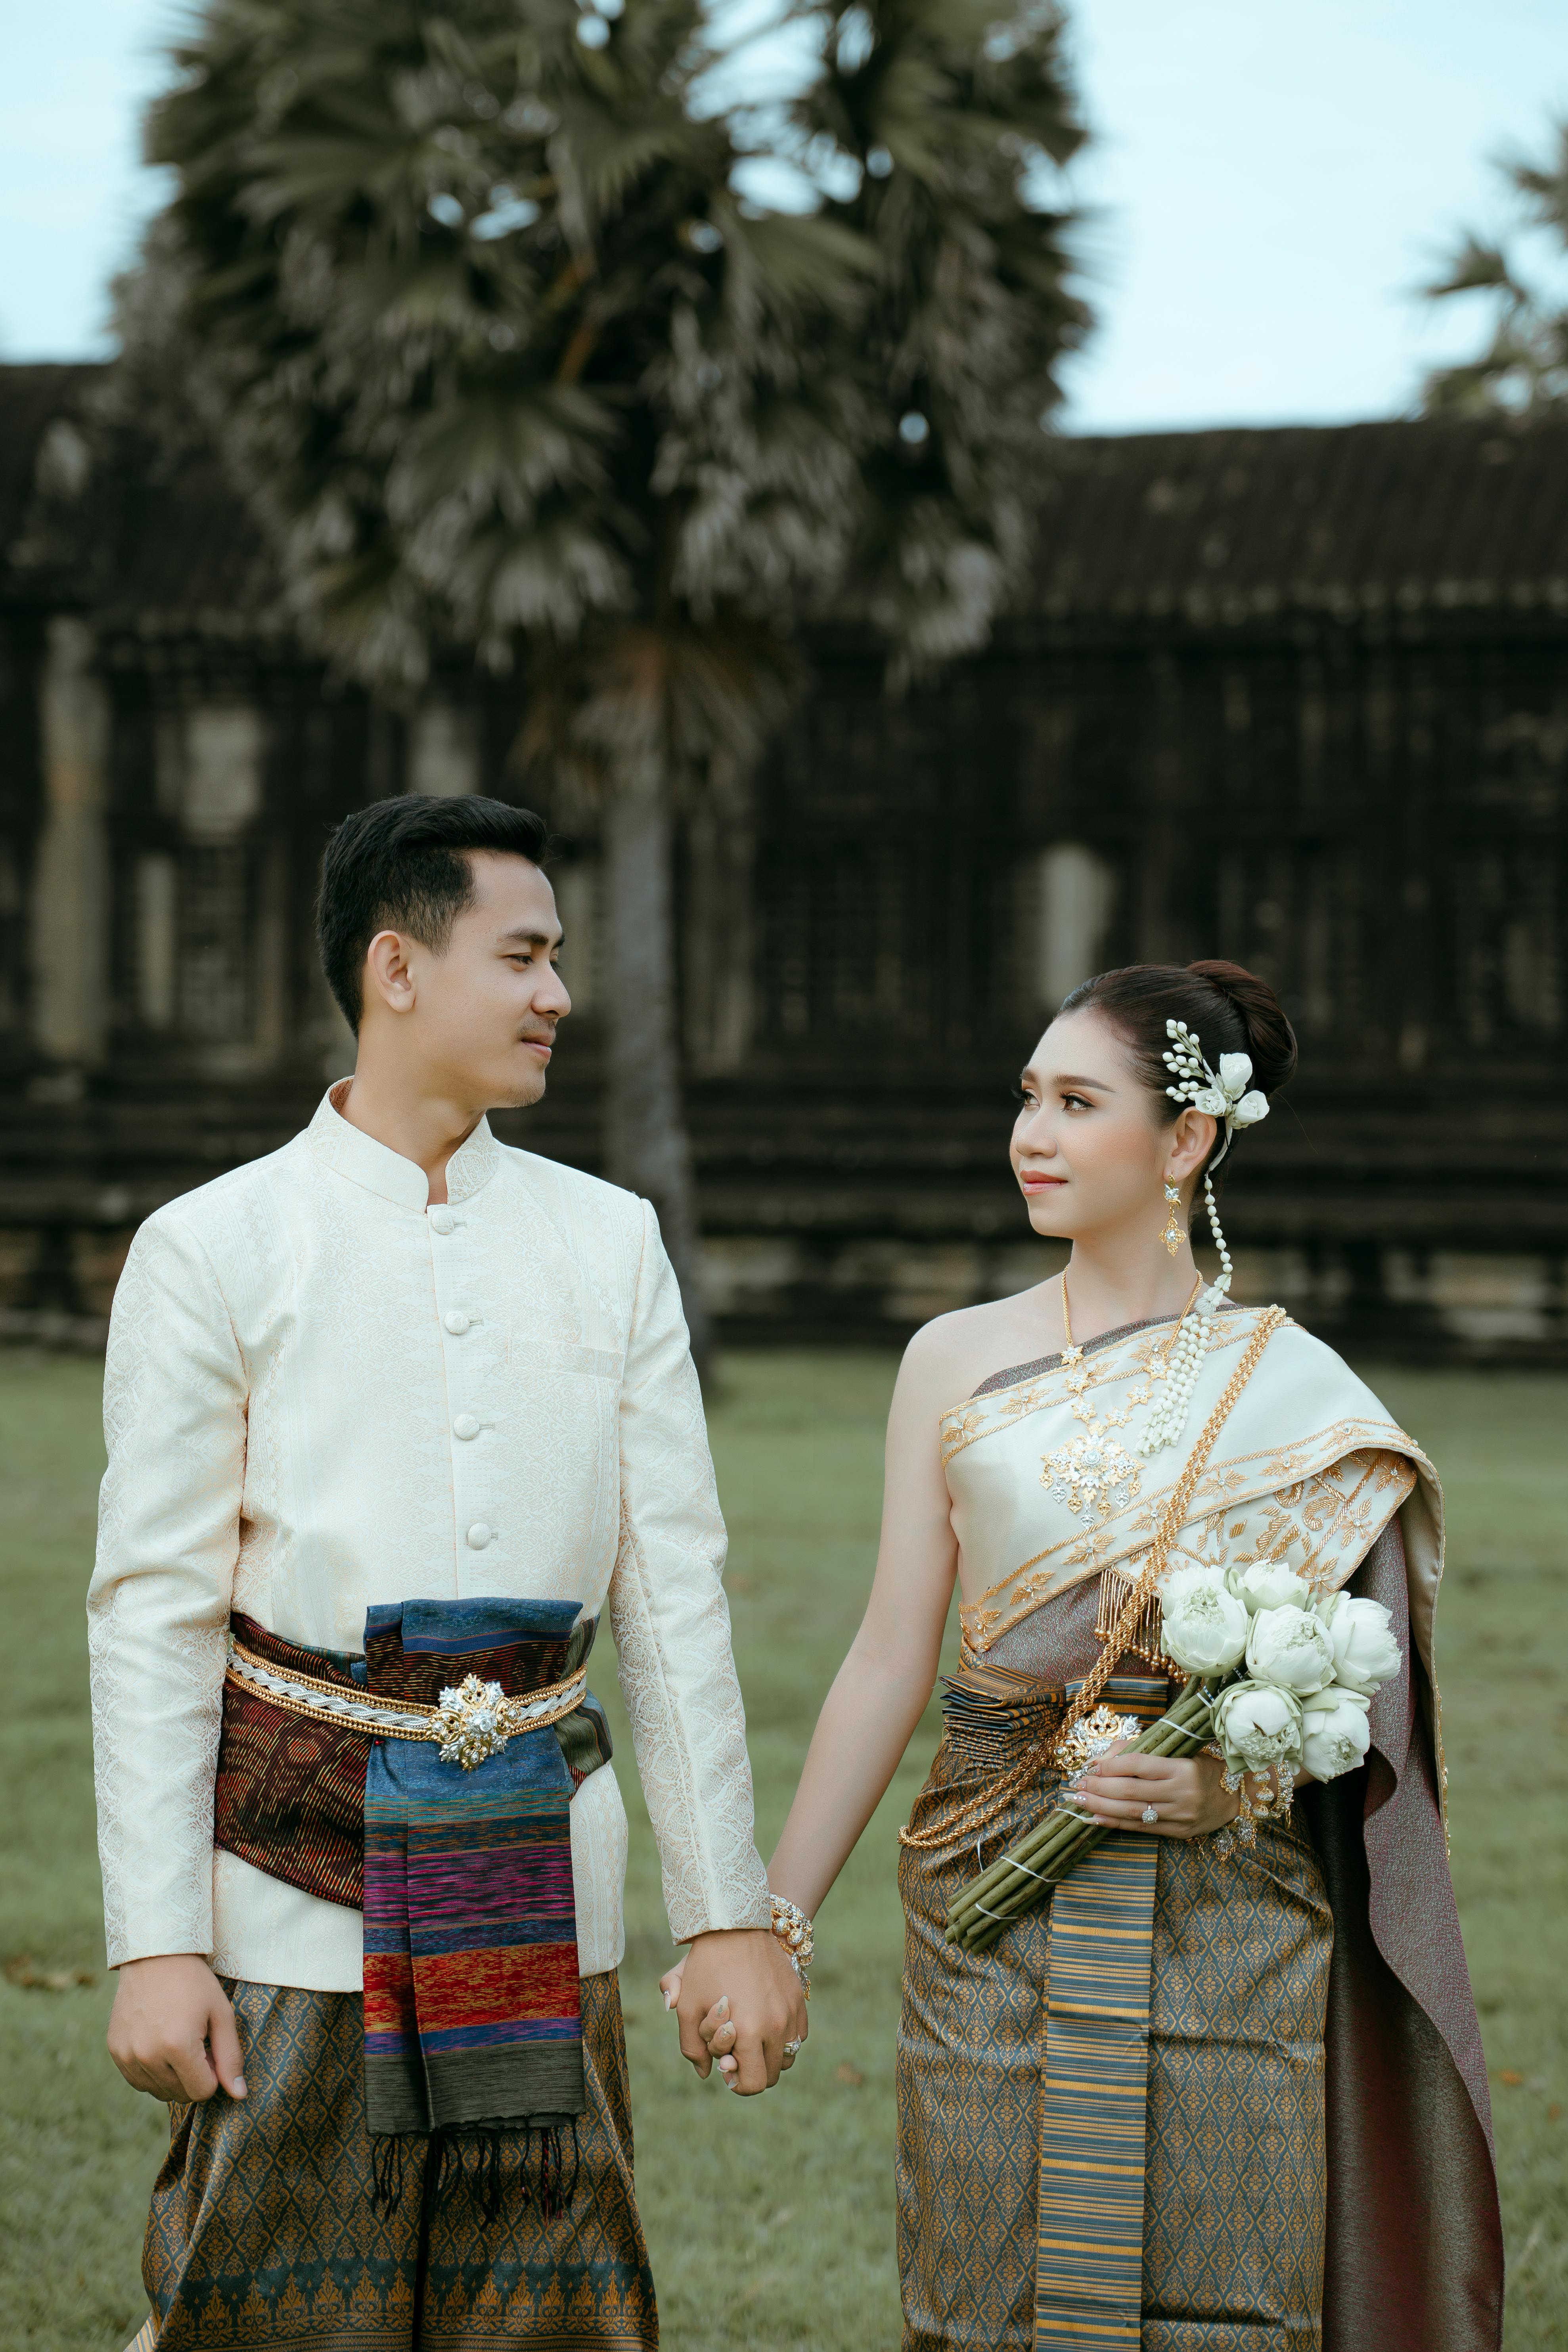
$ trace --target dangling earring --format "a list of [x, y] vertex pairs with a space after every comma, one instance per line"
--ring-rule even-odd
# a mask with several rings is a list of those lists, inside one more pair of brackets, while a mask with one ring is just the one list
[[1221, 1274], [1212, 1287], [1218, 1292], [1228, 1293], [1231, 1283], [1232, 1261], [1219, 1222], [1211, 1179], [1206, 1172], [1204, 1182], [1205, 1204], [1215, 1244], [1221, 1262]]
[[1186, 1233], [1178, 1219], [1178, 1212], [1181, 1197], [1179, 1186], [1167, 1180], [1165, 1183], [1165, 1197], [1168, 1205], [1166, 1224], [1160, 1236], [1168, 1253], [1174, 1257], [1180, 1250]]

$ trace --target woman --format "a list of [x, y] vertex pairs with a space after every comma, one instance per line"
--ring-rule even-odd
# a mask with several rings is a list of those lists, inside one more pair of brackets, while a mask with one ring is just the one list
[[[954, 1577], [960, 1586], [963, 1650], [936, 1759], [904, 1835], [900, 1877], [907, 1924], [899, 2061], [898, 2187], [905, 2352], [1120, 2345], [1177, 2352], [1490, 2352], [1500, 2339], [1501, 2258], [1485, 2072], [1445, 1855], [1430, 1630], [1441, 1554], [1441, 1495], [1422, 1452], [1333, 1352], [1277, 1313], [1225, 1305], [1229, 1255], [1214, 1290], [1199, 1280], [1186, 1228], [1221, 1157], [1294, 1068], [1294, 1036], [1269, 986], [1230, 963], [1104, 973], [1071, 995], [1026, 1069], [1010, 1155], [1034, 1231], [1071, 1242], [1066, 1272], [1018, 1297], [940, 1318], [906, 1351], [889, 1420], [883, 1542], [866, 1617], [824, 1707], [769, 1878], [806, 1915], [820, 1906], [886, 1788], [932, 1690]], [[1278, 1782], [1247, 1789], [1256, 1841], [1217, 1839], [1239, 1811], [1218, 1760], [1104, 1752], [1081, 1786], [1084, 1805], [1118, 1832], [983, 1955], [944, 1941], [947, 1907], [961, 1886], [1042, 1813], [1061, 1780], [1049, 1753], [1076, 1685], [1094, 1667], [1195, 1446], [1204, 1463], [1172, 1557], [1295, 1568], [1322, 1593], [1347, 1586], [1388, 1606], [1406, 1664], [1374, 1698], [1365, 1765], [1275, 1808]], [[1145, 1720], [1164, 1709], [1170, 1689], [1151, 1613], [1102, 1695]], [[716, 2010], [703, 2033], [722, 2064], [730, 2030]]]

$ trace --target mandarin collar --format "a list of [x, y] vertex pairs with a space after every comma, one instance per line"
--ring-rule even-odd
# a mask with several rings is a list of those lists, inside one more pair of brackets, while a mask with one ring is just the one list
[[[334, 1171], [393, 1204], [423, 1213], [428, 1206], [428, 1181], [423, 1168], [349, 1122], [339, 1108], [352, 1080], [344, 1077], [329, 1088], [305, 1133], [313, 1154]], [[475, 1129], [450, 1159], [446, 1171], [447, 1196], [453, 1203], [473, 1197], [489, 1180], [499, 1162], [499, 1147], [483, 1116]]]

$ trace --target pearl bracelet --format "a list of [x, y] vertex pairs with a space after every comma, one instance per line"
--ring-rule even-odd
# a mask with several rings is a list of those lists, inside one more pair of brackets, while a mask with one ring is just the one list
[[812, 1920], [794, 1903], [776, 1894], [770, 1894], [771, 1932], [779, 1942], [801, 1982], [806, 1999], [810, 1999], [810, 1968], [814, 1949], [814, 1928]]

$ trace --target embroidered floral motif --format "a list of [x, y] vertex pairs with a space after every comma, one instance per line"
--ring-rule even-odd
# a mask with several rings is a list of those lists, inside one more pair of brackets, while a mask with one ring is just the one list
[[1125, 1507], [1138, 1489], [1142, 1475], [1139, 1465], [1114, 1437], [1092, 1430], [1054, 1449], [1043, 1458], [1040, 1483], [1076, 1517], [1087, 1506], [1104, 1518]]

